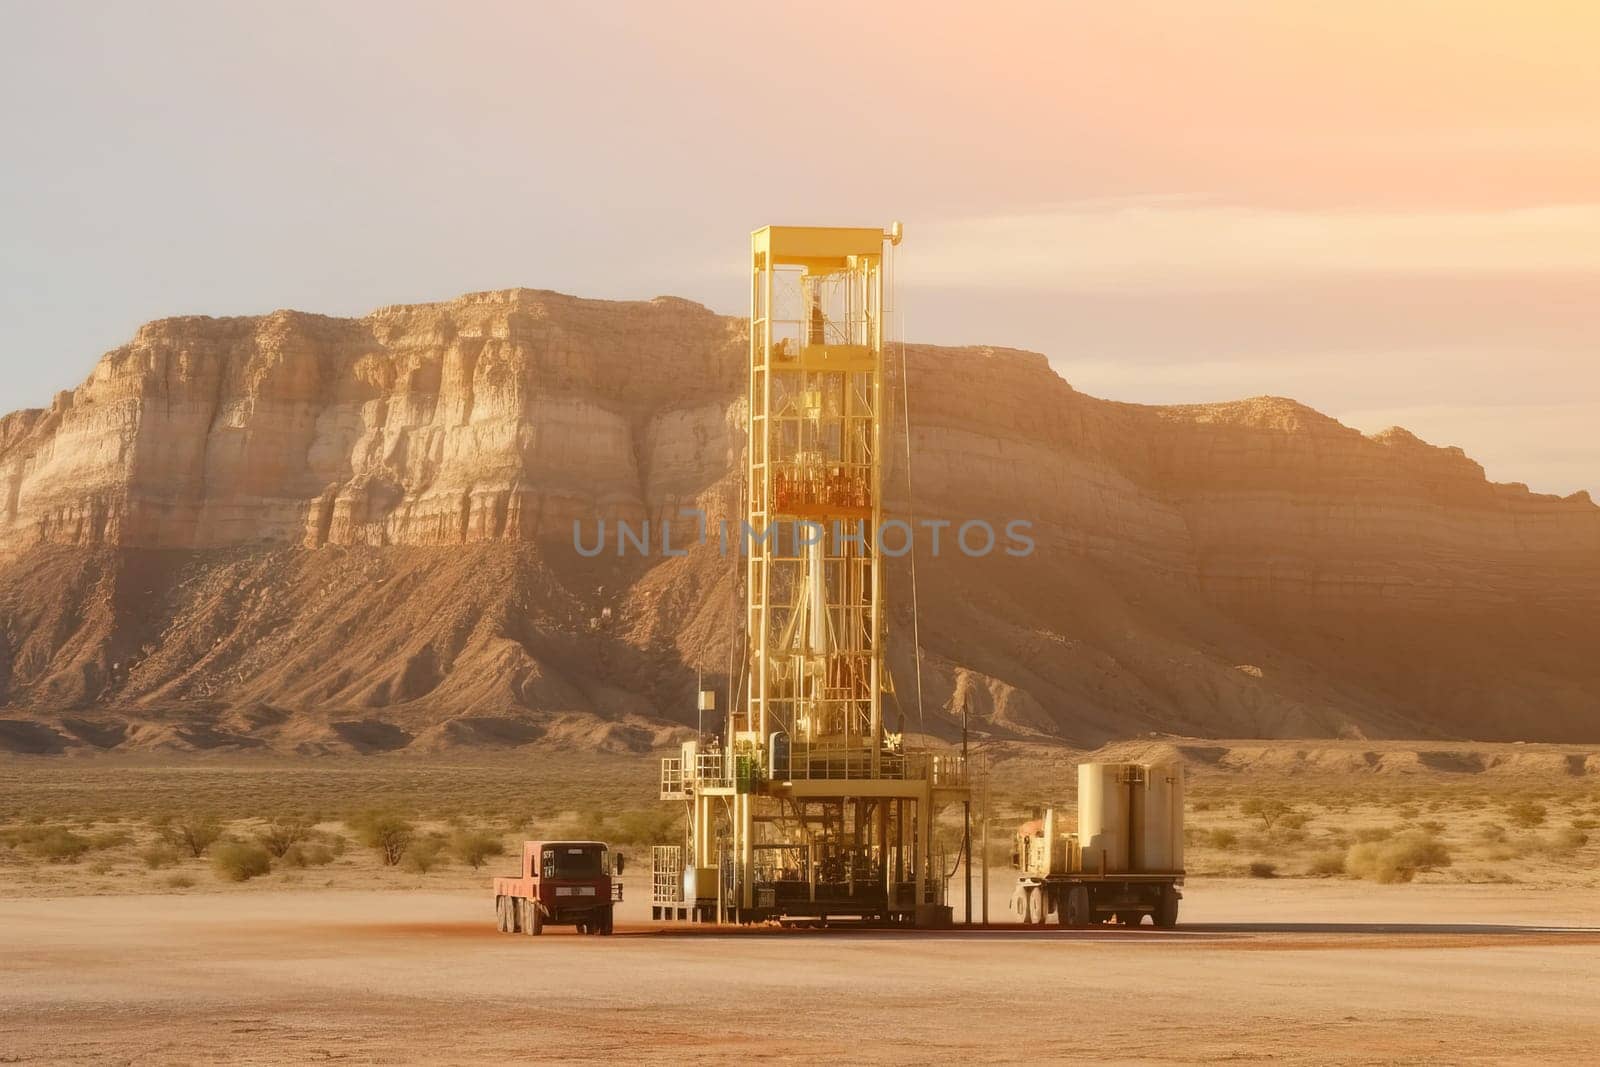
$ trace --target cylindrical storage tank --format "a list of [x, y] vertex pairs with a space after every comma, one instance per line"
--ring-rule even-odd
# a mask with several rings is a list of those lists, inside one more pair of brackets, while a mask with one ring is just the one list
[[1142, 782], [1134, 786], [1133, 821], [1135, 840], [1133, 846], [1133, 869], [1142, 872], [1179, 871], [1183, 869], [1183, 785], [1181, 764], [1168, 763], [1143, 766]]
[[1141, 765], [1118, 763], [1083, 763], [1078, 767], [1078, 833], [1082, 859], [1082, 869], [1087, 873], [1124, 873], [1131, 867], [1132, 784], [1140, 775]]

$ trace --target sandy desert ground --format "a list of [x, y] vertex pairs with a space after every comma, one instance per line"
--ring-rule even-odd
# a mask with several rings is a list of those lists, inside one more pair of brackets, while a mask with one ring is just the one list
[[668, 1062], [1038, 1062], [1090, 1056], [1109, 1062], [1270, 1061], [1284, 1063], [1590, 1062], [1600, 1042], [1600, 892], [1479, 885], [1377, 886], [1356, 883], [1211, 881], [1191, 889], [1180, 929], [1026, 930], [1016, 927], [954, 932], [681, 933], [643, 922], [637, 896], [616, 938], [584, 938], [561, 930], [540, 938], [496, 935], [482, 892], [295, 891], [0, 901], [0, 1059], [5, 1062], [186, 1063], [575, 1061]]
[[[1450, 1063], [1593, 1062], [1600, 1033], [1600, 787], [1587, 768], [1595, 753], [1500, 745], [1446, 758], [1403, 745], [1229, 746], [1208, 747], [1188, 789], [1188, 888], [1179, 929], [1031, 930], [1009, 925], [1008, 832], [1033, 798], [1070, 805], [1072, 752], [1029, 752], [998, 767], [990, 913], [995, 929], [965, 931], [690, 932], [646, 923], [645, 845], [678, 831], [652, 802], [654, 761], [560, 755], [443, 761], [17, 760], [0, 767], [0, 1063], [363, 1063], [608, 1060], [626, 1062], [1044, 1062], [1089, 1056], [1112, 1062]], [[629, 899], [616, 938], [497, 936], [487, 886], [504, 856], [475, 869], [447, 848], [432, 867], [384, 866], [352, 824], [370, 806], [406, 812], [422, 841], [484, 833], [512, 850], [520, 837], [584, 832], [630, 843]], [[279, 819], [304, 817], [323, 856], [237, 882], [225, 879], [214, 854], [173, 854], [161, 817], [214, 815], [225, 841], [252, 843]], [[1443, 853], [1391, 885], [1352, 872], [1347, 861], [1365, 847], [1420, 840]], [[960, 826], [951, 821], [937, 831], [953, 852]]]

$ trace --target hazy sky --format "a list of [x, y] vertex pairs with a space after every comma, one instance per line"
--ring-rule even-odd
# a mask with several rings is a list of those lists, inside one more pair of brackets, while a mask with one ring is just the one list
[[966, 4], [357, 4], [0, 4], [0, 410], [46, 403], [145, 320], [178, 313], [243, 314], [288, 307], [339, 314], [517, 284], [620, 299], [671, 293], [743, 314], [748, 230], [768, 222], [870, 225], [905, 220], [900, 296], [911, 340], [1008, 344], [1044, 351], [1078, 389], [1141, 402], [1204, 401], [1259, 394], [1290, 395], [1369, 432], [1399, 422], [1434, 443], [1461, 445], [1497, 477], [1560, 493], [1600, 485], [1600, 3], [1438, 0]]

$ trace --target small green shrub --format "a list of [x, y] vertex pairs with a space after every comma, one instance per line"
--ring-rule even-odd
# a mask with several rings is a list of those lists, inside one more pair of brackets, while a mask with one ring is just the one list
[[1238, 844], [1239, 836], [1237, 832], [1226, 828], [1215, 828], [1210, 831], [1210, 843], [1212, 847], [1224, 851], [1230, 850]]
[[90, 840], [63, 827], [48, 827], [32, 833], [22, 844], [25, 850], [37, 857], [52, 863], [74, 863], [91, 848]]
[[681, 812], [675, 809], [660, 808], [628, 811], [622, 813], [615, 818], [608, 843], [619, 845], [659, 844], [664, 841], [676, 840], [680, 832]]
[[241, 882], [271, 872], [271, 857], [264, 847], [255, 842], [225, 841], [213, 847], [211, 860], [213, 869], [218, 877], [227, 881]]
[[1351, 877], [1370, 880], [1385, 884], [1411, 881], [1418, 872], [1449, 866], [1451, 859], [1447, 848], [1430, 835], [1422, 831], [1408, 831], [1385, 840], [1363, 842], [1352, 845], [1345, 859], [1345, 870]]
[[408, 819], [394, 812], [376, 811], [366, 811], [352, 818], [349, 824], [363, 845], [378, 852], [381, 862], [386, 866], [397, 866], [413, 843], [416, 831], [413, 823]]
[[328, 865], [335, 859], [334, 849], [324, 842], [306, 842], [293, 844], [287, 849], [281, 858], [284, 865], [296, 868], [303, 868]]
[[1563, 853], [1571, 852], [1581, 848], [1589, 842], [1589, 833], [1571, 826], [1556, 831], [1550, 838], [1549, 847], [1551, 851]]
[[155, 870], [174, 866], [180, 861], [180, 856], [177, 850], [170, 845], [158, 842], [142, 850], [138, 855], [148, 869]]
[[193, 814], [181, 816], [162, 815], [154, 824], [158, 837], [166, 843], [186, 851], [194, 858], [200, 858], [221, 837], [223, 830], [220, 820], [210, 814]]
[[1278, 820], [1290, 814], [1292, 809], [1281, 800], [1274, 798], [1251, 797], [1246, 799], [1240, 806], [1241, 815], [1258, 818], [1262, 821], [1264, 829], [1270, 831]]
[[404, 856], [403, 864], [407, 870], [414, 873], [425, 874], [435, 867], [445, 863], [444, 842], [438, 838], [429, 836], [413, 841]]
[[1340, 875], [1345, 872], [1345, 852], [1341, 850], [1330, 850], [1319, 853], [1312, 857], [1308, 865], [1307, 872], [1310, 876], [1323, 877], [1330, 877]]
[[283, 858], [289, 850], [309, 837], [312, 832], [312, 824], [302, 819], [294, 818], [272, 819], [265, 828], [255, 834], [258, 842], [275, 858]]
[[1528, 829], [1541, 825], [1545, 822], [1548, 812], [1544, 805], [1531, 800], [1520, 800], [1508, 805], [1506, 810], [1509, 818], [1518, 827]]
[[498, 835], [483, 831], [475, 831], [462, 829], [453, 834], [450, 839], [450, 850], [457, 859], [466, 864], [474, 870], [480, 869], [489, 858], [503, 855], [505, 850], [503, 841]]

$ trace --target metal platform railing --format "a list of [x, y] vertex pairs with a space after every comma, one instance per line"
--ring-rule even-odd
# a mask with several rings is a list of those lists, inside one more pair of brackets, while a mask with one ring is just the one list
[[791, 746], [786, 759], [771, 767], [759, 766], [753, 756], [738, 757], [728, 752], [698, 752], [687, 769], [681, 756], [662, 759], [660, 796], [662, 800], [687, 799], [698, 789], [733, 789], [737, 784], [742, 792], [752, 779], [767, 778], [778, 780], [864, 780], [877, 779], [918, 781], [930, 780], [935, 787], [961, 787], [970, 783], [965, 759], [958, 753], [899, 752], [881, 751], [875, 774], [870, 750], [802, 745]]
[[684, 898], [683, 885], [683, 848], [679, 846], [653, 846], [652, 851], [652, 902], [658, 904], [680, 904]]

